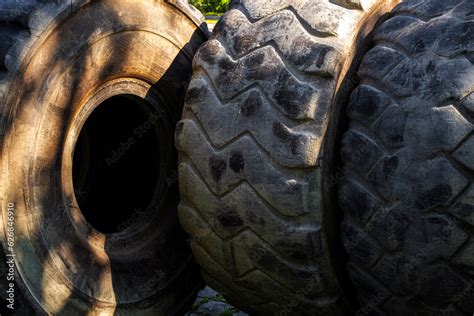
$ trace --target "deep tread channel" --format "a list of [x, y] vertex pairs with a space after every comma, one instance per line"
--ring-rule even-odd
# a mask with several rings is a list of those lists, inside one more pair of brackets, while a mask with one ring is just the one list
[[474, 3], [470, 0], [436, 1], [428, 0], [410, 1], [398, 5], [393, 16], [374, 32], [375, 47], [367, 53], [359, 69], [361, 84], [354, 91], [348, 108], [349, 126], [342, 143], [342, 159], [347, 173], [340, 185], [339, 196], [340, 205], [344, 209], [343, 240], [350, 257], [349, 272], [355, 286], [364, 312], [393, 315], [471, 315], [474, 311], [474, 208], [473, 197], [474, 165], [473, 160], [474, 142], [472, 130], [474, 121], [474, 67], [472, 58], [474, 50]]
[[324, 227], [326, 213], [333, 210], [323, 210], [322, 167], [322, 149], [328, 130], [338, 83], [345, 72], [344, 68], [354, 57], [349, 52], [356, 42], [359, 29], [373, 15], [381, 16], [382, 6], [392, 7], [396, 1], [338, 1], [280, 0], [266, 1], [243, 0], [232, 2], [231, 8], [215, 27], [213, 37], [201, 47], [194, 59], [194, 75], [189, 87], [182, 121], [177, 125], [176, 142], [180, 155], [180, 189], [182, 200], [179, 213], [183, 227], [190, 234], [192, 247], [207, 282], [223, 293], [230, 302], [248, 312], [264, 314], [284, 312], [313, 315], [317, 313], [332, 315], [341, 314], [349, 308], [331, 258], [326, 232], [335, 227]]

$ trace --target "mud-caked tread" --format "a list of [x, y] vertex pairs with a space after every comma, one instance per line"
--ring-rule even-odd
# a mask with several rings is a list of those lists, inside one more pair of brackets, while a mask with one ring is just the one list
[[367, 20], [391, 9], [397, 1], [376, 0], [360, 1], [356, 0], [322, 1], [296, 0], [249, 1], [232, 1], [230, 11], [224, 15], [214, 29], [213, 37], [200, 48], [193, 61], [193, 78], [188, 89], [182, 121], [177, 125], [176, 144], [181, 156], [179, 178], [182, 201], [179, 213], [183, 227], [189, 233], [196, 258], [202, 264], [204, 277], [232, 303], [250, 312], [263, 314], [283, 312], [313, 315], [317, 313], [333, 315], [343, 313], [350, 305], [342, 292], [338, 274], [333, 266], [325, 230], [335, 230], [324, 226], [322, 165], [333, 163], [321, 161], [321, 149], [326, 138], [337, 86], [354, 56], [352, 52], [359, 31]]
[[339, 202], [344, 211], [343, 242], [350, 257], [349, 274], [356, 288], [364, 313], [378, 312], [390, 315], [460, 315], [474, 313], [474, 210], [473, 198], [474, 170], [473, 112], [474, 70], [472, 56], [474, 49], [474, 2], [467, 0], [443, 1], [424, 0], [420, 1], [407, 0], [396, 8], [393, 16], [374, 31], [375, 47], [367, 53], [359, 69], [361, 84], [353, 92], [347, 111], [349, 118], [349, 129], [343, 137], [341, 155], [346, 172], [339, 188]]

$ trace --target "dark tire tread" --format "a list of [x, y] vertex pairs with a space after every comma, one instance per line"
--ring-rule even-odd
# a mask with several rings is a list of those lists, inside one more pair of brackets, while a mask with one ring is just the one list
[[[203, 277], [233, 304], [249, 312], [260, 314], [285, 312], [312, 315], [316, 313], [335, 315], [343, 313], [349, 306], [341, 290], [337, 274], [332, 264], [323, 227], [320, 151], [326, 133], [337, 82], [349, 51], [355, 40], [354, 28], [378, 6], [390, 1], [342, 0], [338, 1], [278, 0], [266, 1], [242, 0], [232, 2], [231, 8], [215, 27], [213, 37], [200, 48], [193, 61], [194, 74], [187, 93], [183, 119], [177, 126], [176, 144], [180, 154], [180, 189], [182, 200], [179, 212], [181, 223], [191, 237], [191, 244], [196, 258], [203, 268]], [[324, 17], [313, 12], [325, 12]]]
[[437, 315], [441, 312], [456, 315], [474, 313], [474, 286], [473, 282], [474, 260], [474, 206], [472, 198], [474, 175], [472, 129], [474, 117], [468, 109], [473, 106], [474, 65], [469, 58], [474, 50], [473, 12], [474, 8], [472, 1], [414, 1], [408, 0], [398, 6], [393, 16], [377, 29], [374, 36], [375, 47], [367, 53], [359, 69], [361, 84], [354, 90], [348, 109], [349, 129], [343, 137], [341, 153], [346, 174], [340, 183], [339, 200], [345, 215], [342, 230], [345, 247], [350, 257], [349, 274], [358, 292], [363, 312], [393, 315]]

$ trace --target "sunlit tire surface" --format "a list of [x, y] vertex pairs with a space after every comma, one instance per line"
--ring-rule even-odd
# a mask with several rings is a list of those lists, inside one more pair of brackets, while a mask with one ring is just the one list
[[[181, 115], [184, 96], [191, 74], [191, 62], [195, 51], [206, 38], [206, 31], [200, 29], [201, 18], [183, 1], [133, 0], [63, 1], [6, 0], [0, 2], [0, 68], [1, 220], [3, 245], [8, 246], [8, 204], [14, 213], [14, 245], [11, 253], [15, 254], [15, 312], [24, 314], [39, 313], [72, 315], [99, 314], [130, 314], [173, 315], [188, 309], [202, 283], [198, 269], [179, 224], [176, 210], [179, 198], [177, 186], [177, 154], [174, 148], [174, 128]], [[5, 310], [5, 265], [2, 251], [1, 278], [2, 309]]]
[[348, 269], [364, 313], [379, 315], [472, 315], [474, 311], [474, 186], [474, 146], [472, 130], [474, 119], [474, 24], [473, 20], [474, 2], [470, 0], [437, 1], [429, 0], [406, 0], [394, 10], [393, 16], [376, 29], [374, 36], [375, 47], [366, 54], [358, 72], [362, 82], [354, 91], [348, 106], [349, 128], [343, 137], [341, 155], [346, 175], [341, 182], [339, 193], [340, 204], [344, 211], [343, 241], [350, 258]]
[[351, 309], [344, 281], [345, 260], [340, 250], [335, 180], [334, 145], [338, 129], [340, 105], [347, 96], [352, 80], [352, 65], [357, 64], [358, 54], [364, 52], [366, 40], [378, 19], [393, 8], [397, 1], [242, 0], [231, 2], [231, 10], [222, 17], [214, 29], [214, 36], [201, 47], [194, 59], [192, 80], [187, 94], [183, 120], [178, 124], [176, 143], [180, 152], [180, 219], [184, 229], [191, 235], [191, 244], [196, 258], [203, 268], [203, 277], [212, 287], [219, 290], [234, 305], [246, 311], [265, 315], [277, 313], [302, 314], [342, 314]]

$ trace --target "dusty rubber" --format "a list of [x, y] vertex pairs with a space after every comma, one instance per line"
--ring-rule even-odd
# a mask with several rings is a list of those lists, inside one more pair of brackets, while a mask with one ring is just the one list
[[341, 182], [339, 193], [340, 206], [344, 209], [343, 241], [350, 258], [348, 267], [350, 276], [358, 292], [363, 313], [379, 315], [471, 315], [474, 311], [474, 265], [473, 144], [472, 125], [474, 118], [474, 58], [474, 3], [468, 0], [440, 1], [415, 1], [407, 0], [394, 9], [394, 15], [374, 32], [375, 47], [367, 53], [359, 69], [360, 84], [353, 93], [348, 107], [349, 127], [342, 141], [342, 158], [346, 175]]
[[191, 244], [196, 258], [202, 267], [205, 280], [224, 295], [232, 304], [253, 313], [339, 314], [351, 308], [342, 291], [338, 269], [332, 261], [337, 254], [334, 237], [338, 231], [335, 210], [326, 192], [335, 189], [329, 178], [333, 140], [338, 120], [337, 91], [344, 86], [358, 45], [362, 47], [375, 22], [395, 5], [395, 1], [248, 1], [232, 1], [231, 9], [215, 26], [213, 38], [200, 48], [193, 61], [193, 78], [187, 93], [183, 120], [177, 126], [176, 142], [180, 155], [180, 219], [184, 228], [191, 236]]
[[[191, 77], [192, 56], [208, 35], [203, 23], [203, 17], [185, 1], [146, 0], [142, 1], [126, 0], [2, 0], [0, 4], [0, 158], [1, 239], [3, 246], [0, 267], [1, 313], [8, 313], [6, 294], [8, 268], [5, 255], [15, 254], [15, 314], [20, 315], [38, 314], [61, 315], [109, 314], [170, 315], [182, 313], [191, 305], [202, 283], [199, 271], [177, 217], [178, 189], [176, 171], [177, 152], [174, 148], [174, 128], [181, 115], [185, 92]], [[78, 207], [79, 192], [72, 190], [72, 161], [75, 143], [83, 123], [99, 101], [120, 93], [151, 104], [163, 129], [161, 135], [165, 142], [163, 148], [168, 164], [160, 167], [160, 179], [148, 206], [160, 214], [124, 222], [118, 233], [102, 233], [86, 222]], [[14, 211], [15, 245], [10, 249], [8, 218], [10, 205]]]

